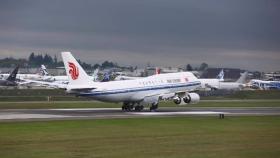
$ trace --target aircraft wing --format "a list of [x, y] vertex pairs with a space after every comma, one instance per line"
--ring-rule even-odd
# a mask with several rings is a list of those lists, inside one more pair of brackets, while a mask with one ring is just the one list
[[168, 92], [155, 93], [151, 93], [147, 95], [145, 95], [144, 99], [143, 97], [143, 102], [150, 103], [158, 102], [160, 100], [167, 100], [172, 99], [176, 96], [182, 96], [182, 97], [187, 95], [190, 92], [184, 91], [179, 91], [174, 93], [173, 91], [172, 93]]
[[217, 86], [213, 86], [209, 84], [205, 84], [206, 89], [207, 88], [210, 88], [212, 90], [218, 90], [219, 88]]
[[50, 82], [44, 81], [40, 81], [34, 80], [24, 79], [23, 82], [20, 82], [21, 85], [33, 84], [33, 83], [43, 86], [51, 87], [52, 88], [65, 89], [67, 88], [67, 84], [61, 83]]

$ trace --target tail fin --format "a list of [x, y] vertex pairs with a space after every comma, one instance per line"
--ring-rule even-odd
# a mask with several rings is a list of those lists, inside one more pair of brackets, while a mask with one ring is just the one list
[[9, 81], [15, 81], [16, 79], [17, 74], [18, 72], [19, 66], [17, 66], [11, 73], [7, 79]]
[[224, 81], [224, 73], [223, 69], [222, 69], [219, 74], [218, 74], [216, 78], [220, 80], [218, 81]]
[[93, 76], [97, 76], [99, 72], [99, 68], [96, 68], [93, 73]]
[[98, 78], [99, 68], [96, 68], [93, 73], [92, 75], [93, 81], [96, 81], [94, 82], [98, 81]]
[[239, 83], [245, 83], [246, 81], [246, 77], [247, 79], [248, 72], [247, 71], [245, 72], [242, 74], [241, 74], [240, 78], [235, 82]]
[[104, 72], [103, 78], [101, 82], [106, 82], [110, 81], [110, 77], [111, 79], [110, 75], [111, 77], [110, 72], [106, 72], [105, 74]]
[[69, 79], [69, 84], [67, 85], [74, 87], [84, 87], [92, 85], [93, 81], [92, 81], [90, 76], [87, 75], [87, 74], [77, 61], [72, 55], [71, 52], [62, 52], [62, 57], [66, 71], [67, 75]]
[[41, 69], [40, 69], [42, 76], [47, 76], [49, 74], [45, 66], [46, 65], [41, 65]]
[[155, 70], [155, 74], [157, 75], [161, 73], [161, 69], [158, 67], [156, 67]]

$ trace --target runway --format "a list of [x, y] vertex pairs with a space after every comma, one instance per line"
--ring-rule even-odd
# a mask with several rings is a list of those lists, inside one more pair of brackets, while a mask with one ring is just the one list
[[0, 121], [17, 121], [24, 120], [22, 121], [35, 120], [52, 120], [73, 119], [94, 119], [117, 118], [126, 118], [145, 117], [184, 116], [217, 116], [217, 117], [221, 114], [225, 114], [225, 117], [230, 116], [253, 116], [276, 115], [280, 115], [280, 107], [250, 107], [226, 108], [200, 107], [196, 108], [190, 107], [161, 107], [155, 112], [151, 112], [146, 109], [142, 112], [124, 112], [119, 108], [86, 108], [64, 109], [10, 109], [0, 110]]

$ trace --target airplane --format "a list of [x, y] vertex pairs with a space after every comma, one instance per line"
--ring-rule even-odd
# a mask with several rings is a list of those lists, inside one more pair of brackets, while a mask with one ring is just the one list
[[200, 77], [199, 81], [201, 81], [202, 89], [205, 89], [210, 88], [212, 90], [240, 90], [245, 87], [246, 78], [248, 74], [248, 72], [244, 72], [236, 82], [223, 82], [224, 78], [224, 73], [222, 69], [221, 71], [217, 77], [217, 79], [201, 79]]
[[248, 74], [247, 70], [246, 72], [242, 73], [240, 77], [237, 81], [233, 82], [219, 82], [219, 89], [232, 90], [240, 90], [244, 88], [246, 84], [246, 79], [248, 75]]
[[[50, 76], [45, 66], [43, 65], [41, 65], [41, 71], [44, 77], [42, 80], [45, 81], [51, 82], [55, 82], [59, 84], [60, 83], [68, 83], [68, 79], [69, 80], [67, 75], [55, 76]], [[92, 75], [92, 77], [91, 75], [93, 81], [98, 81], [98, 77], [99, 69], [97, 69], [99, 68], [95, 69]]]
[[[43, 65], [41, 65], [40, 69], [40, 73], [34, 74], [17, 74], [17, 78], [15, 79], [22, 80], [28, 79], [33, 80], [47, 80], [51, 77], [48, 77], [48, 72], [46, 71], [46, 67]], [[5, 73], [7, 74], [0, 74], [1, 78], [3, 79], [7, 79], [10, 74]]]
[[49, 75], [49, 74], [45, 66], [46, 65], [41, 65], [41, 69], [42, 75], [43, 77], [40, 79], [39, 80], [51, 82], [59, 81], [60, 82], [67, 82], [68, 80], [68, 76], [64, 75], [60, 76], [53, 76]]
[[[38, 74], [17, 74], [16, 79], [20, 79], [19, 80], [28, 78], [32, 79], [30, 78], [39, 78], [42, 76]], [[11, 75], [7, 73], [3, 73], [5, 74], [0, 74], [1, 78], [2, 79], [6, 79]]]
[[16, 77], [18, 72], [19, 66], [17, 66], [10, 74], [7, 79], [1, 79], [0, 82], [0, 86], [16, 86], [18, 85], [16, 81]]
[[267, 90], [278, 89], [279, 91], [280, 87], [280, 81], [270, 81], [260, 80], [252, 79], [254, 80], [250, 80], [250, 83], [249, 81], [248, 86], [254, 89]]
[[123, 102], [122, 111], [132, 111], [133, 109], [136, 111], [140, 111], [144, 109], [144, 105], [150, 105], [150, 111], [154, 111], [158, 108], [158, 104], [160, 100], [173, 99], [174, 103], [178, 105], [184, 105], [190, 103], [195, 103], [199, 102], [200, 98], [199, 94], [192, 92], [200, 87], [201, 83], [192, 73], [188, 72], [184, 72], [154, 75], [147, 77], [139, 79], [131, 80], [113, 81], [107, 82], [94, 82], [87, 74], [80, 65], [70, 52], [62, 52], [62, 58], [65, 66], [66, 72], [69, 77], [69, 83], [66, 88], [66, 93], [74, 94], [78, 96], [90, 97], [96, 100], [107, 102]]
[[219, 74], [218, 74], [216, 78], [200, 78], [197, 80], [201, 81], [201, 89], [204, 90], [210, 89], [211, 90], [215, 90], [219, 89], [219, 85], [218, 87], [220, 81], [224, 81], [224, 74], [223, 69], [222, 69]]
[[57, 89], [66, 89], [68, 82], [69, 81], [53, 81], [55, 82], [41, 81], [35, 80], [23, 79], [21, 85], [29, 85], [31, 84], [33, 86], [45, 87]]
[[[21, 80], [25, 82], [21, 83], [24, 85], [31, 84], [38, 86], [41, 86], [51, 88], [60, 89], [64, 89], [68, 86], [67, 85], [69, 82], [68, 76], [46, 76], [49, 74], [45, 66], [43, 65], [41, 65], [41, 71], [44, 77], [39, 80], [33, 79], [23, 79]], [[99, 70], [98, 68], [93, 72], [92, 76], [91, 76], [93, 81], [98, 82], [99, 82], [98, 78], [98, 74]]]

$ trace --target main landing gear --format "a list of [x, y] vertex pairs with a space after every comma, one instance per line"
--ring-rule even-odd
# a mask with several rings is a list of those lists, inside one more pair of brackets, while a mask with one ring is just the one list
[[127, 111], [127, 112], [135, 110], [135, 111], [139, 111], [138, 112], [143, 110], [144, 108], [144, 106], [139, 104], [138, 103], [135, 107], [134, 105], [135, 103], [128, 102], [124, 102], [122, 108], [123, 111]]
[[150, 111], [156, 111], [158, 107], [158, 102], [154, 103], [153, 102], [150, 108]]
[[[136, 104], [132, 102], [124, 102], [122, 107], [122, 111], [128, 112], [132, 111], [136, 111], [139, 112], [143, 110], [144, 109], [144, 105], [142, 105], [138, 103], [135, 103], [138, 105], [134, 106]], [[158, 107], [158, 102], [154, 102], [156, 103], [152, 103], [150, 107], [150, 111], [156, 111]]]
[[[124, 102], [122, 107], [122, 111], [130, 112], [131, 111], [135, 111], [139, 112], [143, 110], [144, 109], [144, 105], [142, 105], [138, 103], [137, 102], [135, 107], [134, 105], [136, 104], [132, 102]], [[156, 103], [152, 103], [150, 107], [150, 111], [156, 111], [158, 107], [158, 102], [154, 102]]]

